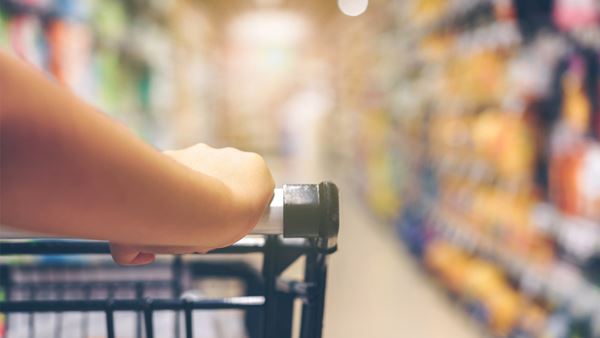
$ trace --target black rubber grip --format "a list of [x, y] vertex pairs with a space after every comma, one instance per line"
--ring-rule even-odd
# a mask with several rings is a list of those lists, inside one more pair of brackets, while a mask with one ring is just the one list
[[339, 203], [338, 190], [335, 184], [328, 182], [323, 182], [317, 185], [315, 184], [296, 184], [284, 185], [283, 190], [283, 221], [284, 225], [283, 234], [285, 238], [328, 238], [337, 237], [339, 230]]

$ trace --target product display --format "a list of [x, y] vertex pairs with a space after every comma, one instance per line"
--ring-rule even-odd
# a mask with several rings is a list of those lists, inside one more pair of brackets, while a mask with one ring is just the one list
[[[367, 78], [390, 95], [389, 99], [376, 100], [379, 104], [374, 114], [371, 103], [358, 102], [352, 109], [363, 113], [356, 121], [368, 121], [360, 131], [354, 161], [366, 163], [359, 190], [378, 216], [396, 223], [400, 235], [414, 254], [466, 310], [496, 337], [600, 337], [597, 320], [600, 310], [600, 279], [592, 277], [600, 251], [599, 184], [600, 180], [598, 124], [599, 114], [600, 7], [593, 1], [448, 1], [415, 0], [398, 7], [386, 26], [374, 28], [405, 38], [393, 40], [397, 46], [393, 53], [382, 53], [381, 70], [369, 72]], [[389, 41], [379, 36], [374, 45], [388, 46]], [[359, 95], [372, 99], [372, 92], [366, 91]]]
[[[130, 0], [126, 1], [70, 0], [1, 0], [0, 5], [0, 45], [40, 68], [88, 102], [125, 124], [146, 140], [160, 147], [170, 148], [198, 141], [198, 134], [208, 140], [215, 138], [213, 130], [214, 119], [208, 108], [214, 100], [206, 78], [210, 75], [206, 70], [214, 63], [206, 52], [207, 45], [212, 43], [207, 28], [203, 24], [206, 20], [198, 8], [187, 2], [149, 2]], [[189, 38], [190, 33], [196, 35], [200, 41]]]

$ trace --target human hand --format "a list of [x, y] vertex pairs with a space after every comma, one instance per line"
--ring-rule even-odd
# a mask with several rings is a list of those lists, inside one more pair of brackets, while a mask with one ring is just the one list
[[240, 219], [245, 226], [234, 234], [235, 240], [239, 240], [253, 228], [259, 221], [265, 209], [270, 203], [274, 190], [275, 184], [269, 169], [261, 156], [255, 153], [241, 151], [233, 148], [225, 148], [217, 149], [200, 143], [191, 147], [176, 151], [167, 151], [163, 153], [184, 165], [194, 170], [217, 179], [232, 191], [233, 205], [230, 214], [235, 218]]
[[189, 168], [220, 181], [231, 191], [232, 199], [232, 208], [226, 218], [233, 221], [234, 226], [228, 226], [218, 230], [220, 238], [212, 240], [213, 245], [209, 247], [201, 247], [179, 246], [158, 246], [136, 246], [124, 244], [111, 243], [111, 252], [115, 261], [120, 264], [127, 265], [147, 264], [154, 260], [155, 254], [162, 253], [179, 254], [200, 252], [204, 253], [210, 250], [231, 245], [248, 234], [260, 219], [272, 196], [275, 184], [270, 172], [263, 158], [255, 153], [244, 152], [233, 148], [216, 149], [204, 144], [199, 144], [180, 150], [163, 152], [168, 156]]

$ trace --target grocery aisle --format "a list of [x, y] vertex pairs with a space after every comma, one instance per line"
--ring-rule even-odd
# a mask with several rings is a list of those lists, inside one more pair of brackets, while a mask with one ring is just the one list
[[441, 290], [432, 283], [431, 279], [426, 277], [401, 245], [391, 228], [378, 223], [369, 216], [349, 188], [340, 181], [342, 216], [339, 243], [341, 249], [331, 258], [325, 321], [325, 338], [362, 338], [367, 337], [388, 338], [397, 337], [462, 338], [480, 337], [484, 334], [461, 312], [457, 310]]
[[[349, 178], [334, 167], [326, 165], [325, 153], [320, 156], [307, 156], [301, 170], [293, 170], [298, 164], [299, 159], [284, 161], [280, 158], [268, 158], [267, 162], [272, 170], [277, 184], [299, 182], [317, 182], [329, 179], [338, 185], [340, 196], [340, 234], [338, 240], [339, 250], [329, 260], [329, 266], [324, 326], [324, 338], [392, 338], [403, 337], [426, 338], [465, 338], [486, 337], [485, 332], [469, 319], [432, 279], [425, 274], [410, 255], [391, 227], [370, 214]], [[303, 266], [295, 263], [286, 273], [297, 278], [301, 277]]]
[[[177, 0], [165, 2], [129, 0], [0, 0], [0, 48], [7, 47], [56, 79], [160, 149], [175, 149], [199, 142], [254, 151], [266, 157], [278, 184], [335, 181], [341, 188], [342, 220], [339, 252], [331, 257], [325, 332], [326, 338], [367, 337], [432, 337], [581, 338], [600, 338], [600, 184], [600, 42], [600, 0], [519, 0], [386, 0], [288, 1], [271, 0], [216, 2]], [[300, 278], [304, 268], [298, 264], [286, 272]], [[248, 259], [260, 269], [260, 256]], [[407, 246], [420, 256], [416, 259], [407, 253]], [[392, 229], [401, 224], [402, 237]]]

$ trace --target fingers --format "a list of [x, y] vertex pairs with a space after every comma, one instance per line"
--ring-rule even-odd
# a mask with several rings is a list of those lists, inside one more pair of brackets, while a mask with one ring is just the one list
[[141, 265], [148, 264], [154, 261], [155, 255], [151, 253], [140, 252], [138, 249], [131, 246], [113, 243], [110, 243], [110, 248], [111, 254], [115, 262], [121, 265]]
[[135, 265], [142, 265], [152, 263], [155, 259], [156, 254], [188, 254], [192, 253], [199, 254], [204, 254], [215, 248], [182, 246], [135, 246], [124, 244], [110, 243], [111, 254], [115, 262], [121, 265], [126, 265], [130, 266]]
[[178, 255], [182, 254], [199, 253], [205, 253], [212, 248], [199, 247], [193, 246], [172, 246], [150, 245], [145, 245], [147, 246], [138, 247], [138, 250], [145, 252], [149, 252], [155, 254], [173, 254]]

